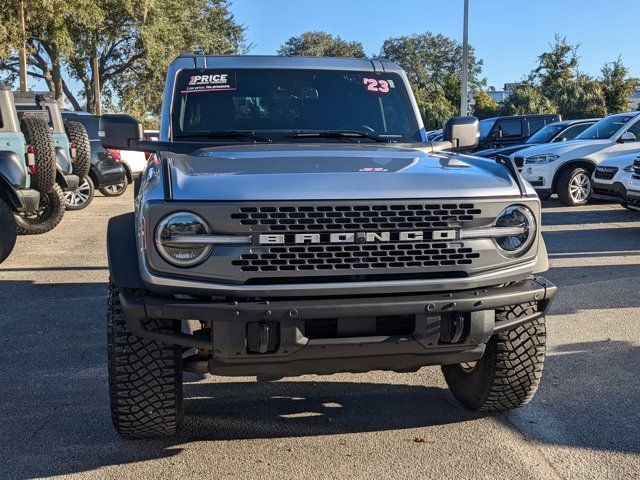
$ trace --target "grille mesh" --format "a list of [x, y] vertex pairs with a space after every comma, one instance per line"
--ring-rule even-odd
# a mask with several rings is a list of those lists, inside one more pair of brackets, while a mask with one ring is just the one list
[[595, 178], [605, 180], [609, 180], [613, 179], [618, 170], [618, 168], [614, 167], [597, 167], [595, 173]]
[[473, 252], [471, 248], [453, 248], [445, 243], [429, 243], [412, 244], [402, 243], [331, 245], [307, 245], [262, 247], [251, 253], [243, 254], [239, 260], [235, 260], [231, 263], [246, 272], [324, 271], [329, 270], [346, 271], [350, 270], [355, 271], [368, 269], [410, 268], [468, 265], [481, 255]]
[[634, 161], [633, 168], [634, 172], [633, 177], [639, 179], [640, 179], [640, 158], [636, 158]]
[[458, 204], [421, 204], [399, 205], [317, 206], [243, 207], [231, 215], [232, 219], [239, 220], [240, 224], [251, 227], [255, 231], [289, 232], [312, 231], [362, 231], [384, 229], [388, 230], [419, 229], [446, 227], [452, 224], [473, 220], [475, 215], [481, 214], [481, 210], [468, 202]]

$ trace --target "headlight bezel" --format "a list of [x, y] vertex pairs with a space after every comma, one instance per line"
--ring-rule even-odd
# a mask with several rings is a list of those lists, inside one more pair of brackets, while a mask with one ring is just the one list
[[520, 204], [513, 204], [504, 208], [496, 218], [493, 224], [495, 228], [504, 228], [506, 225], [500, 225], [500, 219], [505, 217], [515, 210], [521, 213], [526, 220], [526, 230], [527, 235], [523, 242], [516, 248], [512, 250], [504, 247], [499, 240], [518, 236], [513, 235], [501, 237], [497, 236], [493, 238], [493, 242], [500, 254], [507, 258], [518, 258], [526, 255], [534, 244], [538, 234], [538, 227], [536, 217], [533, 211], [527, 206]]
[[552, 163], [556, 161], [560, 158], [559, 155], [551, 154], [537, 154], [525, 158], [525, 164], [538, 165], [544, 165]]
[[[214, 245], [209, 243], [199, 244], [190, 246], [186, 243], [183, 249], [192, 249], [201, 248], [202, 250], [198, 255], [188, 260], [181, 260], [177, 259], [168, 252], [167, 247], [163, 242], [163, 233], [171, 221], [180, 216], [190, 216], [198, 222], [204, 229], [204, 233], [193, 233], [190, 235], [210, 235], [212, 230], [208, 223], [199, 215], [193, 212], [185, 210], [184, 211], [173, 212], [166, 215], [159, 221], [155, 230], [154, 239], [154, 243], [157, 250], [163, 260], [172, 266], [180, 268], [191, 268], [201, 264], [209, 257], [213, 249]], [[175, 246], [171, 248], [180, 249]]]

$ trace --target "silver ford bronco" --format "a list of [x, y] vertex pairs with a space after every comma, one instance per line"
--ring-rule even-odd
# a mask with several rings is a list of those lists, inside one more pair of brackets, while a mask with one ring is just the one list
[[555, 294], [555, 285], [538, 275], [548, 269], [546, 248], [540, 233], [540, 202], [531, 186], [522, 180], [513, 159], [487, 160], [454, 152], [474, 148], [478, 141], [478, 121], [473, 117], [455, 117], [446, 124], [442, 142], [429, 143], [405, 73], [397, 65], [381, 59], [229, 56], [180, 56], [168, 68], [159, 142], [144, 141], [141, 123], [128, 115], [104, 115], [100, 127], [104, 147], [151, 152], [149, 165], [135, 186], [135, 212], [112, 218], [108, 228], [110, 280], [108, 299], [108, 352], [112, 418], [118, 432], [129, 439], [178, 433], [183, 420], [183, 371], [271, 380], [289, 376], [377, 370], [413, 372], [427, 365], [440, 365], [452, 393], [471, 410], [498, 411], [519, 407], [531, 399], [540, 381], [545, 353], [545, 314]]

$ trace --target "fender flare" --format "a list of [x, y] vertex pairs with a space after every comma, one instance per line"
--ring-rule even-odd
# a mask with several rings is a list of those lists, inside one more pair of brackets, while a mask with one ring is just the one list
[[21, 207], [21, 203], [16, 191], [16, 187], [13, 185], [11, 183], [1, 171], [0, 173], [0, 198], [4, 198], [14, 210], [16, 210]]
[[558, 168], [554, 174], [552, 185], [552, 191], [556, 193], [556, 188], [558, 179], [560, 175], [563, 171], [569, 167], [574, 166], [578, 166], [582, 165], [586, 168], [590, 168], [592, 172], [594, 171], [597, 166], [597, 163], [591, 160], [585, 159], [577, 159], [566, 162]]
[[131, 212], [125, 214], [113, 217], [109, 220], [107, 228], [107, 246], [108, 262], [111, 281], [116, 285], [122, 288], [138, 289], [145, 288], [139, 272], [135, 230], [135, 214]]

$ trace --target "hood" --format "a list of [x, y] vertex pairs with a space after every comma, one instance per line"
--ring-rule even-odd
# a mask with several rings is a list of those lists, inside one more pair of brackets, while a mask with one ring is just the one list
[[517, 156], [529, 157], [533, 155], [542, 154], [554, 154], [560, 156], [565, 156], [569, 155], [573, 158], [580, 158], [607, 150], [612, 146], [612, 140], [572, 140], [566, 142], [546, 144], [542, 144], [526, 148], [517, 152]]
[[474, 155], [489, 158], [493, 158], [498, 155], [509, 155], [518, 151], [525, 148], [537, 145], [538, 144], [519, 144], [515, 145], [512, 145], [496, 148], [487, 149], [474, 152]]
[[282, 144], [278, 145], [245, 145], [218, 147], [199, 150], [187, 155], [168, 152], [173, 200], [303, 200], [417, 198], [448, 198], [518, 196], [521, 192], [505, 167], [489, 160], [449, 153], [433, 153], [427, 144], [414, 148], [393, 145]]
[[615, 156], [609, 158], [602, 161], [598, 166], [605, 166], [623, 168], [630, 165], [633, 165], [634, 161], [639, 155], [638, 150], [633, 152]]

